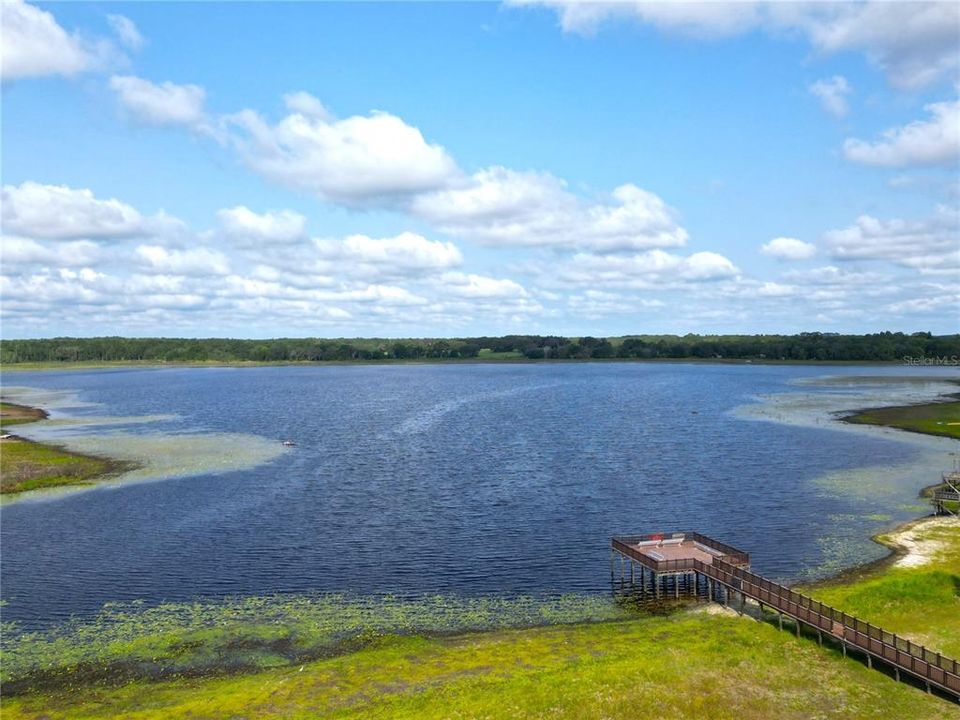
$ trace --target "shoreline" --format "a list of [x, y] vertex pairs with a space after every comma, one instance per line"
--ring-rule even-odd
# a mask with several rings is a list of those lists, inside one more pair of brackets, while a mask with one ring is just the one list
[[[948, 393], [939, 396], [944, 399], [924, 403], [858, 408], [849, 411], [837, 418], [841, 422], [853, 425], [882, 427], [895, 429], [905, 432], [960, 440], [960, 393]], [[947, 383], [960, 381], [947, 379]]]
[[[0, 421], [4, 433], [0, 441], [0, 445], [7, 447], [2, 456], [4, 478], [0, 486], [0, 497], [7, 499], [38, 491], [90, 487], [138, 468], [136, 463], [115, 458], [73, 451], [56, 443], [41, 442], [19, 435], [6, 432], [7, 426], [39, 422], [49, 418], [49, 412], [43, 408], [2, 401], [3, 417]], [[26, 474], [11, 487], [7, 486], [8, 475]]]
[[846, 568], [834, 574], [817, 580], [797, 583], [788, 587], [811, 590], [849, 585], [879, 576], [885, 571], [898, 566], [902, 562], [909, 559], [916, 559], [906, 567], [914, 567], [924, 564], [929, 558], [917, 550], [916, 545], [911, 545], [909, 537], [915, 531], [952, 525], [960, 523], [960, 518], [930, 514], [905, 521], [886, 531], [872, 535], [869, 540], [889, 550], [888, 554], [878, 559]]
[[[263, 666], [232, 666], [228, 655], [223, 666], [200, 666], [182, 671], [164, 668], [164, 652], [154, 659], [161, 671], [137, 669], [126, 656], [100, 656], [73, 669], [66, 660], [48, 677], [40, 674], [37, 685], [3, 696], [16, 718], [18, 710], [35, 712], [62, 709], [64, 715], [48, 714], [52, 718], [69, 718], [80, 707], [92, 707], [93, 697], [107, 687], [111, 694], [102, 711], [107, 718], [114, 708], [135, 709], [141, 693], [153, 697], [161, 717], [188, 717], [172, 709], [190, 704], [193, 693], [215, 693], [222, 687], [243, 697], [254, 687], [276, 681], [294, 690], [310, 687], [311, 677], [328, 677], [333, 668], [361, 666], [358, 677], [360, 694], [373, 683], [390, 682], [396, 669], [377, 670], [380, 656], [396, 647], [414, 664], [430, 661], [419, 656], [427, 647], [432, 654], [462, 647], [468, 650], [464, 662], [479, 676], [484, 672], [478, 648], [505, 646], [504, 662], [518, 661], [531, 647], [546, 643], [541, 654], [526, 655], [529, 671], [535, 673], [550, 655], [550, 643], [604, 645], [609, 654], [611, 637], [636, 636], [629, 650], [631, 658], [640, 642], [654, 655], [661, 652], [660, 639], [679, 633], [666, 649], [686, 663], [700, 663], [709, 671], [727, 661], [730, 652], [745, 652], [740, 663], [759, 662], [765, 672], [797, 674], [803, 664], [825, 663], [833, 669], [820, 680], [824, 687], [845, 687], [850, 694], [866, 688], [926, 703], [926, 696], [904, 685], [890, 685], [881, 673], [861, 674], [858, 664], [845, 661], [807, 641], [795, 640], [790, 633], [778, 633], [770, 622], [743, 623], [738, 617], [718, 607], [700, 606], [663, 616], [567, 621], [545, 616], [540, 622], [515, 628], [481, 628], [446, 632], [414, 627], [395, 633], [366, 631], [338, 646], [337, 651], [299, 657]], [[869, 538], [889, 552], [880, 559], [846, 568], [820, 580], [792, 584], [802, 592], [843, 594], [850, 602], [832, 604], [867, 620], [874, 619], [855, 595], [864, 588], [906, 577], [924, 583], [929, 575], [943, 574], [938, 536], [950, 540], [942, 546], [955, 554], [957, 519], [927, 515], [907, 520]], [[249, 643], [252, 652], [288, 642], [285, 631], [296, 626], [296, 616], [286, 622], [275, 619], [277, 636], [265, 635], [263, 617], [248, 627], [231, 618], [200, 631], [173, 633], [180, 645], [199, 642], [197, 653]], [[944, 627], [920, 605], [903, 628], [892, 629], [934, 644], [945, 643], [941, 650], [956, 657], [958, 652], [943, 636]], [[150, 647], [157, 630], [129, 615], [138, 637]], [[704, 637], [726, 649], [716, 655], [704, 655], [699, 641]], [[459, 687], [443, 674], [434, 680], [439, 688]], [[911, 601], [908, 595], [893, 595], [906, 607]], [[767, 692], [763, 678], [749, 686]], [[939, 639], [926, 639], [935, 627], [941, 632]], [[743, 640], [755, 643], [744, 648], [734, 647]], [[214, 613], [223, 601], [208, 605]], [[789, 659], [800, 653], [806, 660]], [[597, 662], [597, 656], [589, 654], [589, 662]], [[69, 687], [61, 683], [72, 676]], [[927, 532], [935, 537], [918, 537]]]
[[0, 372], [24, 372], [121, 369], [208, 368], [310, 367], [345, 366], [471, 365], [541, 365], [564, 364], [608, 364], [615, 363], [638, 364], [749, 365], [833, 367], [861, 366], [882, 367], [920, 367], [934, 369], [957, 366], [945, 365], [915, 365], [898, 360], [793, 360], [738, 358], [587, 358], [531, 359], [523, 357], [504, 358], [450, 358], [354, 360], [292, 361], [138, 361], [132, 360], [116, 361], [42, 362], [7, 363], [0, 367]]

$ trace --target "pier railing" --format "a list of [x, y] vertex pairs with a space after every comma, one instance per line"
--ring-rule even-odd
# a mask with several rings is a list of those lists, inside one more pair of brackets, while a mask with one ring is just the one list
[[717, 559], [725, 561], [733, 565], [749, 565], [749, 554], [731, 546], [695, 532], [669, 533], [613, 537], [612, 544], [614, 550], [638, 562], [657, 573], [672, 572], [693, 571], [695, 559], [687, 558], [658, 560], [634, 547], [639, 543], [662, 540], [667, 541], [680, 539], [697, 542], [720, 553]]
[[711, 564], [694, 559], [694, 570], [728, 587], [812, 627], [829, 634], [856, 648], [885, 661], [900, 669], [941, 688], [960, 698], [960, 663], [865, 621], [741, 568], [715, 558]]

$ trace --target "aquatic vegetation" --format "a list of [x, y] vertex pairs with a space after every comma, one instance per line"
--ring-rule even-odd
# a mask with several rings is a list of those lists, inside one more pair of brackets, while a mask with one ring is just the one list
[[604, 597], [567, 595], [550, 598], [516, 597], [465, 598], [440, 596], [412, 599], [325, 594], [309, 596], [276, 596], [237, 598], [220, 602], [167, 604], [147, 608], [143, 603], [108, 604], [94, 620], [74, 621], [48, 631], [21, 632], [15, 624], [5, 623], [0, 644], [3, 655], [2, 679], [5, 693], [70, 682], [75, 678], [160, 677], [184, 674], [210, 674], [283, 665], [357, 649], [385, 635], [406, 634], [447, 635], [482, 630], [617, 620], [637, 615], [629, 604], [617, 604]]
[[66, 447], [90, 454], [103, 454], [136, 463], [137, 469], [120, 477], [117, 481], [153, 480], [246, 469], [271, 460], [286, 451], [278, 441], [243, 433], [168, 433], [151, 432], [139, 433], [113, 432], [93, 435], [76, 435], [62, 438]]
[[917, 539], [939, 549], [936, 556], [914, 567], [893, 566], [880, 569], [870, 568], [854, 577], [855, 582], [829, 583], [803, 590], [820, 601], [841, 608], [890, 631], [914, 638], [931, 648], [956, 657], [960, 655], [960, 521], [940, 521], [923, 523], [917, 532]]
[[960, 439], [960, 401], [905, 406], [876, 408], [862, 411], [844, 418], [846, 422], [852, 423], [887, 426], [909, 431], [943, 436]]
[[[63, 411], [81, 407], [97, 407], [94, 403], [81, 401], [75, 392], [24, 387], [10, 387], [3, 390], [4, 397], [61, 411], [50, 419], [43, 409], [26, 422], [43, 419], [18, 432], [33, 441], [31, 451], [35, 455], [45, 453], [44, 457], [18, 460], [28, 470], [9, 473], [9, 477], [23, 477], [17, 482], [15, 491], [6, 488], [4, 502], [13, 502], [26, 496], [22, 493], [35, 490], [62, 493], [76, 491], [92, 485], [161, 479], [247, 469], [271, 460], [283, 453], [285, 449], [274, 440], [246, 433], [163, 431], [149, 426], [177, 419], [178, 415], [168, 414], [121, 416], [88, 414], [71, 416]], [[40, 464], [64, 463], [67, 457], [76, 458], [71, 468], [39, 480]], [[4, 402], [2, 412], [5, 416], [15, 408], [36, 409]], [[130, 426], [146, 426], [139, 432], [103, 429]], [[29, 451], [22, 449], [9, 454], [24, 455]], [[18, 417], [14, 422], [25, 422]]]
[[119, 462], [95, 456], [70, 452], [53, 446], [17, 439], [4, 440], [0, 452], [0, 493], [9, 494], [65, 486], [88, 485], [107, 475], [115, 475], [131, 468], [132, 464]]
[[946, 702], [891, 679], [841, 654], [763, 623], [730, 614], [686, 613], [665, 618], [647, 618], [619, 622], [499, 631], [440, 638], [389, 635], [376, 639], [354, 653], [219, 679], [180, 678], [162, 682], [140, 680], [114, 687], [78, 682], [73, 687], [4, 699], [4, 717], [76, 720], [119, 717], [143, 720], [204, 717], [213, 720], [244, 718], [411, 718], [650, 718], [655, 717], [754, 720], [773, 718], [855, 718], [904, 717], [941, 720], [952, 709]]

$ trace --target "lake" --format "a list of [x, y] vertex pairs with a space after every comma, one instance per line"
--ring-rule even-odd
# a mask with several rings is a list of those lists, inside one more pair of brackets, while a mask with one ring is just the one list
[[366, 595], [610, 593], [610, 535], [666, 529], [699, 530], [752, 553], [754, 570], [782, 580], [816, 577], [885, 554], [869, 535], [928, 511], [916, 494], [949, 467], [955, 441], [866, 428], [837, 427], [829, 418], [832, 410], [931, 397], [949, 388], [942, 379], [954, 373], [924, 368], [625, 363], [548, 364], [544, 363], [225, 368], [180, 368], [6, 373], [5, 392], [50, 406], [52, 420], [17, 430], [21, 435], [139, 460], [145, 466], [130, 479], [89, 490], [26, 497], [1, 508], [3, 617], [36, 628], [74, 615], [91, 615], [108, 601], [143, 599], [149, 603], [281, 592], [347, 592]]

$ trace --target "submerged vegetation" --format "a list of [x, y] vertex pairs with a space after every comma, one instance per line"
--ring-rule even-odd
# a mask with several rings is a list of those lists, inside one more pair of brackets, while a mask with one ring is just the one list
[[956, 364], [960, 354], [960, 335], [935, 336], [925, 331], [911, 334], [885, 332], [863, 335], [844, 335], [825, 333], [803, 333], [796, 335], [637, 335], [606, 338], [521, 335], [440, 339], [346, 339], [290, 338], [253, 340], [210, 338], [206, 339], [101, 337], [6, 340], [0, 346], [0, 362], [8, 365], [30, 363], [196, 362], [316, 362], [450, 360], [475, 359], [493, 361], [596, 359], [711, 359], [765, 361], [896, 361], [920, 364]]
[[275, 596], [238, 598], [221, 602], [170, 603], [148, 608], [140, 603], [109, 603], [94, 620], [72, 622], [45, 632], [21, 632], [15, 624], [6, 624], [1, 640], [4, 660], [0, 676], [5, 694], [73, 682], [76, 677], [103, 680], [209, 675], [287, 665], [358, 650], [387, 635], [414, 634], [447, 635], [484, 630], [618, 620], [637, 615], [629, 605], [613, 604], [608, 598], [573, 595], [545, 599], [523, 598], [461, 598], [437, 596], [408, 601], [392, 597], [360, 598], [327, 594], [314, 596]]
[[844, 418], [846, 422], [894, 427], [903, 430], [927, 434], [937, 435], [960, 439], [960, 401], [955, 401], [870, 409], [863, 410]]
[[911, 553], [903, 560], [872, 567], [847, 575], [847, 582], [831, 582], [803, 590], [822, 602], [851, 612], [860, 618], [956, 658], [960, 658], [960, 520], [941, 518], [922, 521], [913, 528], [876, 538], [882, 542], [896, 548], [906, 541], [911, 547]]
[[132, 464], [76, 453], [54, 446], [34, 442], [20, 438], [10, 438], [0, 441], [0, 493], [8, 494], [67, 485], [84, 485], [128, 469]]
[[[46, 634], [20, 634], [4, 628], [6, 691], [4, 713], [12, 718], [231, 718], [650, 717], [668, 715], [675, 718], [946, 717], [960, 713], [944, 700], [888, 677], [831, 647], [778, 630], [769, 616], [765, 623], [708, 605], [663, 616], [638, 616], [604, 598], [485, 600], [361, 601], [329, 596], [318, 598], [273, 598], [240, 600], [219, 605], [180, 605], [155, 608], [112, 606], [97, 621]], [[960, 654], [960, 522], [936, 519], [915, 527], [911, 541], [922, 548], [926, 564], [911, 566], [884, 565], [807, 591], [834, 605], [949, 654]], [[172, 668], [182, 666], [161, 680], [148, 679], [162, 663]], [[575, 624], [513, 629], [525, 625], [557, 622]], [[214, 671], [237, 673], [224, 677], [196, 677]], [[297, 648], [313, 647], [313, 656], [297, 653]]]
[[763, 624], [734, 617], [699, 614], [626, 622], [494, 632], [446, 638], [388, 636], [355, 653], [302, 665], [219, 679], [181, 679], [161, 683], [135, 682], [119, 687], [82, 687], [45, 694], [11, 698], [5, 702], [5, 717], [83, 720], [98, 718], [158, 719], [200, 717], [209, 719], [298, 718], [647, 718], [878, 718], [882, 717], [943, 718], [951, 711], [945, 701], [896, 682], [851, 660]]
[[[340, 595], [276, 596], [160, 605], [116, 603], [105, 606], [97, 617], [34, 632], [3, 622], [0, 643], [4, 717], [52, 720], [114, 718], [417, 718], [544, 717], [809, 718], [960, 717], [956, 707], [842, 655], [839, 649], [777, 630], [773, 617], [741, 616], [714, 606], [684, 607], [664, 616], [641, 613], [628, 601], [614, 602], [607, 597], [565, 596], [554, 598], [360, 598]], [[803, 590], [820, 600], [950, 656], [960, 657], [960, 522], [940, 519], [921, 522], [911, 532], [911, 563], [887, 562]], [[37, 466], [67, 468], [77, 458], [105, 463], [94, 475], [110, 471], [109, 462], [15, 439], [3, 443], [3, 490], [7, 493], [8, 463], [20, 453], [33, 453]], [[879, 423], [933, 434], [957, 402], [885, 410], [900, 412]], [[25, 408], [3, 404], [5, 424], [38, 420]], [[904, 542], [899, 534], [880, 539], [892, 545]]]
[[[107, 476], [132, 468], [132, 464], [73, 452], [54, 446], [30, 441], [16, 436], [0, 439], [0, 494], [9, 494], [67, 485], [85, 485]], [[9, 426], [32, 422], [46, 418], [48, 413], [40, 409], [4, 402], [0, 406], [0, 426], [5, 430]]]

